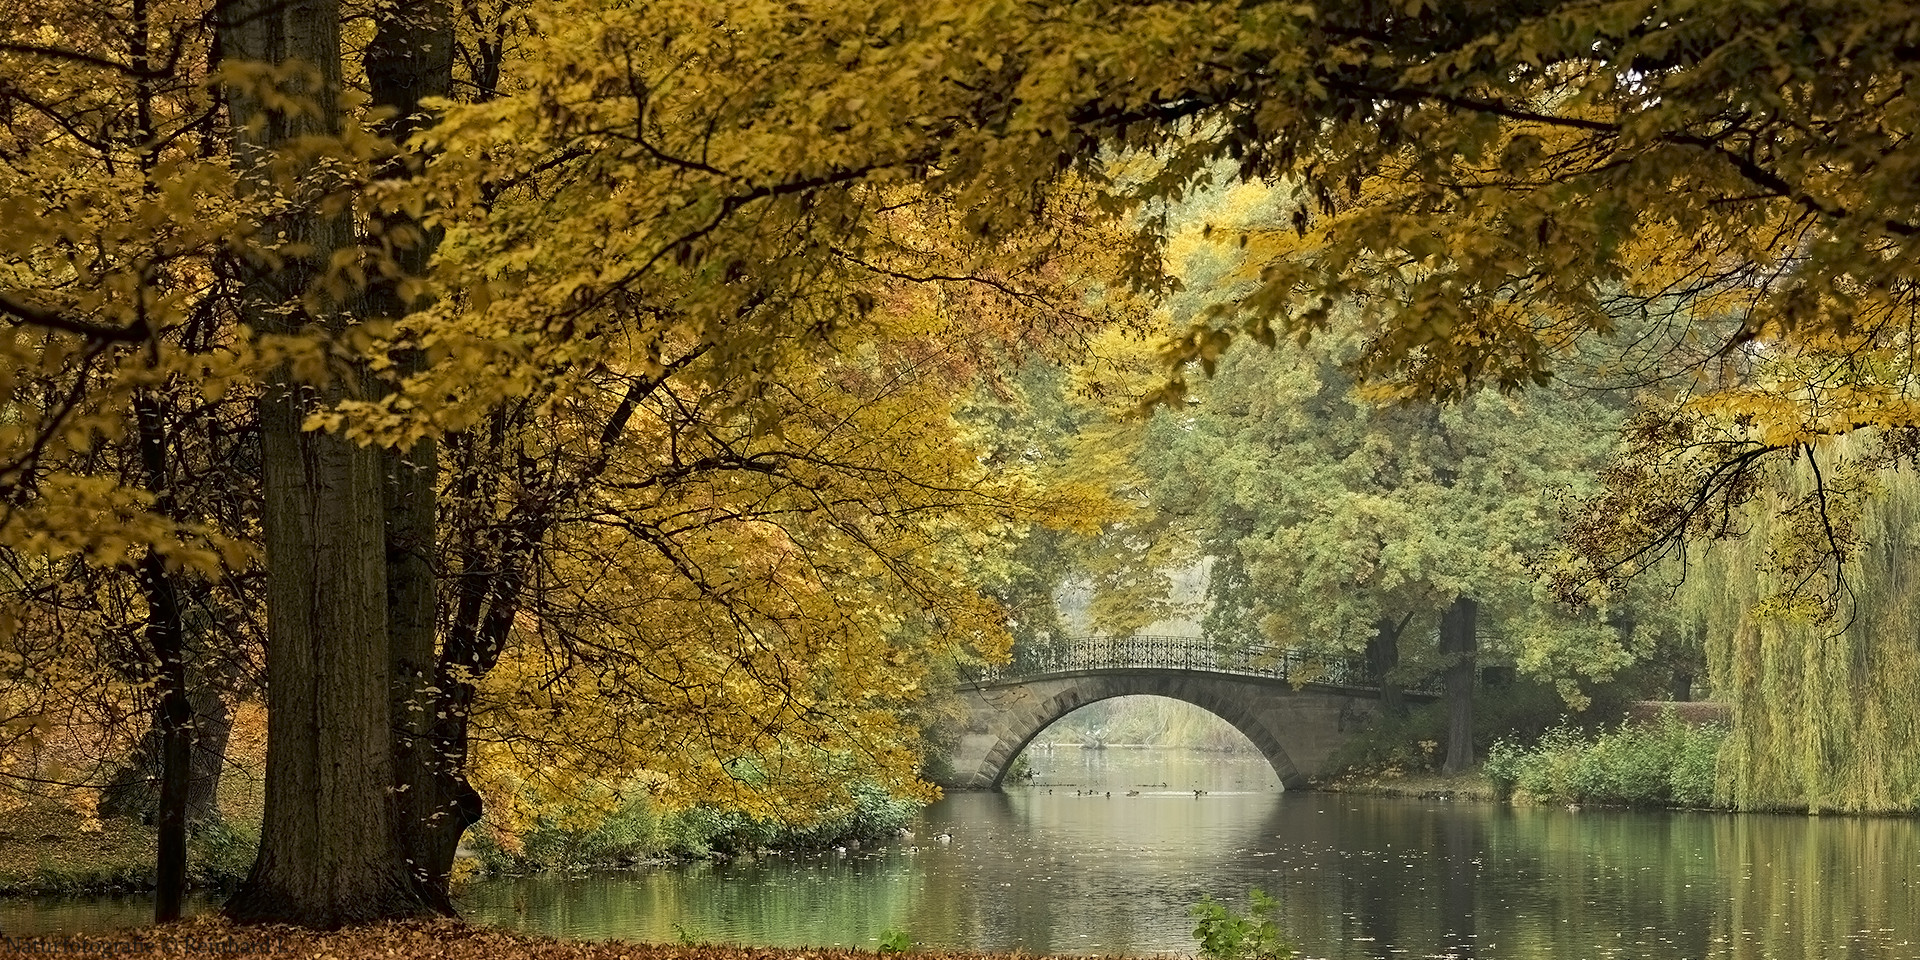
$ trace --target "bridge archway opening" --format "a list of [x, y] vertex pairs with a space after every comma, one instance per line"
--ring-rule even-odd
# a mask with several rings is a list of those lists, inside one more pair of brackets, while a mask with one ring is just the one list
[[1025, 770], [1035, 786], [1114, 789], [1151, 787], [1172, 790], [1284, 790], [1280, 776], [1267, 761], [1258, 745], [1234, 724], [1202, 706], [1179, 699], [1151, 694], [1128, 694], [1106, 698], [1077, 707], [1039, 730], [1022, 750], [1010, 770]]

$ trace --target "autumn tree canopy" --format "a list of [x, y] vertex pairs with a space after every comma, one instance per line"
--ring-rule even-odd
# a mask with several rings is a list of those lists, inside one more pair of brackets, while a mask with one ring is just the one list
[[[1400, 396], [1450, 399], [1544, 382], [1564, 352], [1631, 319], [1670, 330], [1645, 368], [1669, 393], [1640, 426], [1644, 457], [1609, 480], [1627, 495], [1568, 568], [1574, 585], [1632, 572], [1674, 535], [1717, 534], [1769, 458], [1832, 455], [1830, 437], [1861, 434], [1850, 456], [1870, 469], [1909, 459], [1915, 419], [1907, 388], [1920, 209], [1914, 77], [1920, 18], [1909, 4], [1625, 0], [1603, 3], [981, 1], [552, 3], [465, 6], [458, 31], [441, 3], [378, 5], [350, 31], [339, 3], [196, 5], [136, 0], [23, 9], [0, 49], [0, 205], [0, 369], [10, 371], [0, 432], [0, 545], [26, 556], [148, 570], [150, 608], [166, 608], [164, 575], [213, 578], [246, 560], [253, 537], [182, 510], [163, 470], [132, 479], [101, 470], [95, 451], [140, 434], [126, 412], [145, 392], [259, 399], [271, 682], [283, 762], [249, 915], [324, 923], [433, 908], [445, 897], [406, 867], [421, 812], [381, 813], [387, 792], [421, 779], [417, 731], [392, 739], [445, 665], [419, 554], [432, 504], [416, 481], [442, 466], [419, 441], [489, 430], [503, 404], [543, 404], [513, 429], [585, 429], [544, 417], [598, 402], [617, 378], [675, 385], [699, 451], [807, 474], [805, 458], [756, 444], [843, 401], [786, 387], [789, 376], [852, 377], [847, 363], [918, 315], [981, 326], [1008, 347], [1071, 334], [1091, 313], [1173, 290], [1162, 256], [1166, 205], [1221, 176], [1270, 181], [1289, 195], [1281, 222], [1232, 238], [1259, 265], [1256, 283], [1206, 311], [1168, 347], [1165, 400], [1183, 396], [1186, 361], [1210, 370], [1234, 338], [1312, 337], [1349, 309], [1360, 346], [1347, 368]], [[1848, 529], [1791, 523], [1812, 571], [1848, 550]], [[642, 533], [654, 516], [603, 487], [581, 503]], [[879, 530], [851, 520], [821, 529], [828, 541]], [[663, 421], [641, 433], [657, 444], [683, 436]], [[942, 309], [899, 310], [905, 288]], [[525, 607], [491, 607], [511, 627]]]

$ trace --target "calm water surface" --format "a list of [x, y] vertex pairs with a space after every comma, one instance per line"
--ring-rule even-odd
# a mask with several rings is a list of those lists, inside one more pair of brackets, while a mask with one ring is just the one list
[[[1245, 890], [1256, 886], [1281, 896], [1286, 926], [1307, 957], [1641, 958], [1920, 959], [1920, 825], [1913, 821], [1536, 809], [1281, 792], [1260, 759], [1144, 751], [1062, 751], [1034, 755], [1038, 783], [1001, 794], [956, 794], [926, 811], [913, 839], [844, 855], [788, 856], [567, 878], [504, 879], [473, 885], [464, 893], [465, 910], [476, 921], [572, 937], [671, 941], [682, 937], [749, 944], [873, 947], [887, 931], [904, 930], [923, 946], [1035, 953], [1192, 953], [1190, 906], [1206, 895], [1243, 905]], [[86, 916], [84, 904], [0, 904], [0, 927], [12, 932], [108, 924], [138, 901]]]

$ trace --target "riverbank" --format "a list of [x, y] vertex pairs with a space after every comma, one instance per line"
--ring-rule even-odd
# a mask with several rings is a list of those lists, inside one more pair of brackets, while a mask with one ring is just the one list
[[[96, 895], [149, 892], [155, 888], [157, 835], [153, 827], [129, 820], [88, 818], [72, 809], [49, 802], [22, 803], [0, 818], [0, 897]], [[253, 833], [214, 823], [189, 837], [189, 886], [193, 889], [226, 889], [242, 878], [251, 863], [255, 842]]]
[[1360, 774], [1341, 777], [1314, 784], [1314, 790], [1332, 793], [1345, 793], [1408, 799], [1493, 802], [1503, 799], [1497, 786], [1479, 771], [1449, 775], [1420, 773], [1406, 774]]

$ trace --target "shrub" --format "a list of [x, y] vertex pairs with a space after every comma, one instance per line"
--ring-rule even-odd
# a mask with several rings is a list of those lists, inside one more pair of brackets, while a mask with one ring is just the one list
[[1540, 801], [1593, 803], [1638, 806], [1712, 807], [1717, 755], [1727, 733], [1717, 725], [1688, 725], [1667, 714], [1653, 724], [1624, 724], [1611, 730], [1588, 734], [1566, 725], [1547, 732], [1532, 748], [1501, 740], [1489, 750], [1484, 773], [1507, 794]]
[[258, 848], [258, 831], [249, 825], [237, 825], [223, 818], [215, 817], [194, 824], [189, 835], [189, 884], [194, 887], [227, 890], [236, 887], [249, 873]]
[[1282, 933], [1274, 917], [1278, 902], [1256, 887], [1249, 892], [1250, 907], [1247, 915], [1238, 914], [1207, 897], [1191, 909], [1196, 922], [1194, 937], [1200, 942], [1199, 955], [1206, 960], [1292, 960], [1298, 951]]

